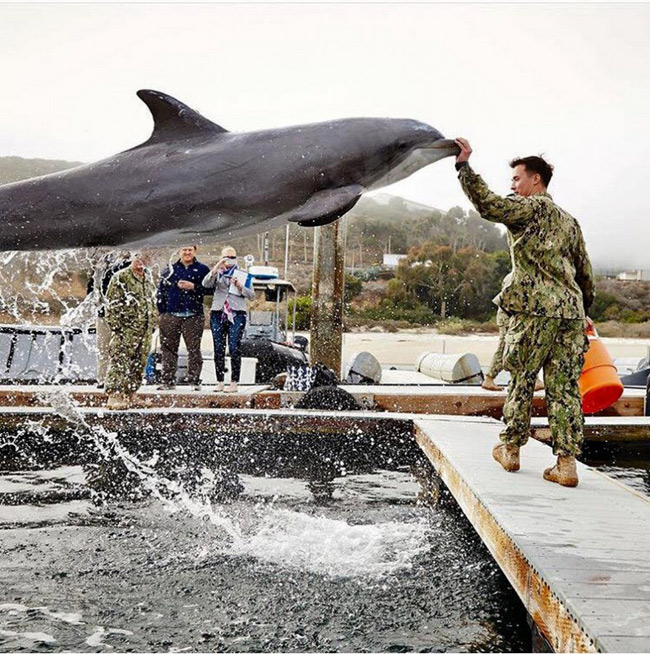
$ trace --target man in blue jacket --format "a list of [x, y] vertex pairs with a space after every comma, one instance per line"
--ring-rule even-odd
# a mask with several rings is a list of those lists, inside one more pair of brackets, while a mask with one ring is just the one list
[[171, 267], [167, 267], [163, 270], [157, 293], [157, 306], [160, 317], [159, 324], [162, 355], [162, 383], [158, 390], [169, 390], [175, 387], [180, 339], [182, 334], [188, 352], [188, 380], [195, 390], [200, 390], [202, 365], [201, 340], [204, 328], [204, 318], [203, 299], [205, 294], [210, 292], [202, 285], [202, 281], [210, 268], [196, 259], [197, 245], [180, 247], [179, 258]]

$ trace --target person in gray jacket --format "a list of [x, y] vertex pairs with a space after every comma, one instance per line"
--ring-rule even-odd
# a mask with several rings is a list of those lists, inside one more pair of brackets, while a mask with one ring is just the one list
[[205, 277], [202, 283], [205, 288], [215, 288], [211, 308], [210, 323], [214, 346], [214, 358], [217, 383], [216, 392], [224, 391], [226, 337], [227, 338], [231, 361], [231, 382], [225, 392], [234, 392], [238, 390], [241, 368], [241, 351], [240, 346], [246, 324], [246, 300], [254, 298], [251, 275], [242, 282], [238, 275], [237, 256], [235, 249], [229, 246], [223, 249], [221, 258]]

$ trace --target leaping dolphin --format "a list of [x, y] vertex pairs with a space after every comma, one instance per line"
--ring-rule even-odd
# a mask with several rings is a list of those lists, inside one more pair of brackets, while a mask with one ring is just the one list
[[458, 152], [458, 146], [431, 126], [414, 120], [378, 118], [355, 118], [244, 133], [230, 132], [170, 96], [153, 90], [139, 90], [138, 94], [153, 115], [154, 129], [149, 139], [141, 145], [94, 163], [0, 187], [0, 250], [35, 250], [132, 244], [169, 245], [214, 241], [216, 237], [237, 236], [269, 230], [291, 221], [309, 227], [329, 224], [353, 208], [363, 192], [399, 181], [422, 167]]

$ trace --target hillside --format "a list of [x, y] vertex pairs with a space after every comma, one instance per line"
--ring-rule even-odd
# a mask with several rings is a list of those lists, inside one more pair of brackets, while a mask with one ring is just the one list
[[17, 181], [60, 171], [81, 165], [81, 162], [72, 162], [61, 160], [39, 159], [27, 159], [19, 157], [0, 157], [0, 184], [5, 184]]

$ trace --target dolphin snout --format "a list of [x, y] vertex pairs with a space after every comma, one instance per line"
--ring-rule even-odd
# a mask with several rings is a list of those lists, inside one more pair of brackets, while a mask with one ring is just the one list
[[450, 139], [441, 139], [436, 141], [432, 144], [426, 147], [427, 149], [431, 149], [439, 151], [442, 156], [457, 156], [460, 152], [460, 148], [454, 140]]

